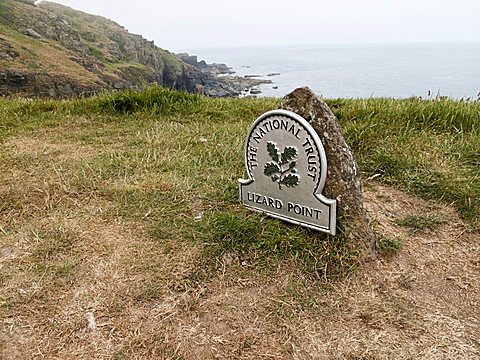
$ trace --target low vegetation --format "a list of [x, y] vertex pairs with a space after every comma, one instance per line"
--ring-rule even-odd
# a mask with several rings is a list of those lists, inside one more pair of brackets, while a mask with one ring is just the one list
[[[274, 301], [259, 300], [258, 316], [272, 327], [289, 319], [291, 328], [282, 328], [282, 356], [293, 353], [284, 346], [295, 336], [293, 330], [301, 321], [301, 314], [321, 306], [311, 292], [324, 293], [336, 287], [336, 281], [347, 279], [358, 266], [356, 257], [339, 238], [331, 238], [250, 212], [238, 204], [237, 180], [244, 176], [243, 147], [248, 128], [257, 116], [278, 106], [277, 99], [215, 99], [154, 87], [142, 93], [124, 92], [68, 101], [49, 101], [22, 99], [0, 100], [0, 210], [1, 280], [5, 287], [0, 292], [0, 308], [5, 328], [14, 328], [21, 319], [34, 319], [35, 351], [41, 351], [43, 345], [50, 356], [61, 356], [62, 346], [55, 338], [70, 333], [68, 342], [98, 357], [113, 352], [99, 352], [97, 345], [83, 330], [86, 320], [92, 333], [108, 328], [117, 358], [135, 358], [135, 353], [156, 358], [153, 349], [166, 358], [178, 358], [189, 353], [158, 337], [164, 330], [146, 329], [147, 337], [131, 337], [129, 324], [111, 324], [109, 319], [121, 319], [133, 309], [170, 314], [197, 314], [209, 283], [221, 280], [219, 287], [229, 289], [237, 295], [252, 282], [265, 283], [276, 274], [289, 273], [280, 293], [270, 294]], [[359, 161], [364, 178], [433, 201], [448, 204], [462, 216], [470, 232], [478, 231], [480, 214], [480, 103], [445, 99], [424, 100], [413, 98], [404, 100], [382, 99], [328, 99]], [[445, 226], [443, 217], [406, 215], [397, 218], [398, 224], [417, 230]], [[227, 345], [222, 355], [233, 357], [249, 353], [261, 337], [246, 335], [238, 343]], [[404, 242], [388, 234], [379, 239], [380, 250], [390, 260], [402, 252]], [[11, 350], [20, 359], [22, 354], [21, 339]], [[49, 321], [63, 315], [61, 327], [52, 326]], [[163, 308], [146, 310], [153, 302], [161, 302]], [[169, 305], [180, 311], [169, 313]]]
[[397, 254], [400, 249], [401, 249], [402, 245], [401, 241], [395, 239], [384, 237], [382, 237], [377, 240], [377, 244], [378, 248], [380, 254], [387, 258], [390, 258]]
[[[478, 226], [480, 202], [480, 101], [457, 101], [446, 98], [427, 100], [410, 98], [405, 100], [383, 99], [340, 99], [327, 101], [339, 120], [349, 144], [353, 148], [365, 178], [371, 177], [386, 184], [398, 186], [412, 193], [431, 199], [440, 199], [453, 204], [465, 218]], [[222, 169], [228, 171], [221, 176], [240, 176], [243, 170], [241, 162], [242, 143], [245, 131], [256, 116], [266, 110], [275, 108], [278, 103], [273, 99], [213, 99], [154, 87], [144, 92], [127, 91], [88, 99], [63, 102], [20, 100], [6, 100], [2, 102], [1, 114], [3, 119], [0, 129], [0, 136], [4, 139], [10, 134], [47, 126], [66, 126], [63, 114], [68, 114], [71, 122], [84, 113], [90, 118], [89, 126], [101, 128], [99, 121], [117, 122], [119, 131], [133, 128], [146, 131], [166, 122], [165, 131], [180, 124], [200, 130], [214, 139], [227, 140], [223, 145], [233, 161]], [[212, 156], [209, 144], [195, 147], [195, 156], [204, 161]], [[176, 132], [175, 144], [182, 143], [183, 132]], [[132, 147], [127, 151], [134, 152], [136, 148]]]
[[396, 223], [398, 225], [404, 226], [410, 229], [414, 233], [418, 231], [427, 230], [432, 230], [436, 228], [444, 222], [438, 215], [434, 214], [422, 214], [418, 215], [410, 215], [403, 218], [397, 220]]
[[412, 98], [403, 100], [383, 99], [349, 100], [339, 100], [330, 102], [345, 129], [349, 144], [354, 148], [365, 177], [373, 177], [386, 184], [399, 186], [411, 193], [431, 199], [441, 199], [454, 205], [464, 217], [479, 226], [480, 190], [480, 102], [468, 101], [456, 101], [445, 98], [426, 100]]

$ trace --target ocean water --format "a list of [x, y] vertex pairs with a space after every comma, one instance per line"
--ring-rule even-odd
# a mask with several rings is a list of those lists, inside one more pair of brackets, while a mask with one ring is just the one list
[[[348, 98], [383, 97], [404, 98], [414, 96], [420, 96], [424, 98], [434, 97], [438, 95], [456, 98], [468, 98], [477, 99], [480, 91], [480, 41], [467, 43], [407, 43], [391, 44], [335, 45], [209, 49], [197, 49], [189, 52], [210, 63], [216, 62], [228, 64], [239, 76], [258, 75], [263, 79], [273, 80], [273, 84], [260, 85], [261, 96], [281, 97], [300, 86], [309, 86], [317, 93], [329, 98], [343, 97]], [[273, 73], [280, 73], [275, 76], [266, 76]]]

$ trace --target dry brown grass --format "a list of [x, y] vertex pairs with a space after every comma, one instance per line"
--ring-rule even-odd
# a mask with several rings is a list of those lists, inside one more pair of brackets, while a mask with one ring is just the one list
[[12, 148], [16, 155], [21, 157], [25, 156], [35, 158], [42, 156], [51, 157], [55, 157], [57, 161], [65, 161], [94, 156], [99, 154], [99, 150], [97, 148], [83, 144], [60, 141], [54, 141], [47, 139], [48, 135], [44, 134], [41, 138], [36, 138], [29, 136], [19, 136], [6, 142], [5, 146]]
[[[9, 359], [304, 359], [478, 359], [480, 355], [480, 252], [479, 235], [448, 206], [437, 202], [426, 202], [393, 188], [367, 181], [365, 193], [366, 205], [373, 218], [379, 235], [402, 244], [401, 249], [391, 256], [382, 256], [340, 279], [317, 279], [306, 273], [289, 257], [279, 259], [277, 268], [263, 269], [228, 252], [216, 260], [215, 271], [207, 277], [197, 276], [202, 270], [203, 243], [191, 241], [180, 225], [168, 224], [168, 232], [150, 236], [149, 210], [139, 216], [121, 214], [114, 194], [121, 190], [147, 194], [156, 189], [166, 195], [156, 207], [174, 212], [169, 199], [184, 197], [189, 204], [182, 217], [193, 218], [213, 205], [189, 185], [175, 193], [181, 185], [163, 173], [152, 179], [133, 173], [122, 178], [95, 180], [97, 188], [92, 187], [88, 172], [82, 179], [78, 170], [115, 145], [93, 146], [78, 140], [84, 125], [75, 135], [66, 127], [13, 136], [0, 145], [2, 159], [9, 162], [8, 170], [0, 173], [0, 358]], [[436, 228], [413, 232], [396, 224], [398, 219], [417, 214], [435, 214], [443, 220]], [[159, 216], [159, 227], [170, 218]]]

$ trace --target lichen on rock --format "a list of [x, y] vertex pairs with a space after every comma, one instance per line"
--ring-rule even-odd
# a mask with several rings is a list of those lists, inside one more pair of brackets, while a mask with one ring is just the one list
[[337, 231], [348, 239], [349, 245], [363, 253], [363, 257], [376, 255], [376, 237], [369, 217], [363, 205], [363, 198], [359, 168], [350, 147], [346, 142], [336, 118], [326, 103], [307, 87], [303, 87], [295, 90], [284, 97], [280, 107], [294, 112], [306, 119], [313, 127], [318, 134], [323, 144], [327, 159], [327, 177], [323, 193], [328, 197], [337, 200]]

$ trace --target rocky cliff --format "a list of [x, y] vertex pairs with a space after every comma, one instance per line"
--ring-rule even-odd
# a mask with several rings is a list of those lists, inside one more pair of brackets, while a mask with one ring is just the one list
[[106, 89], [141, 89], [152, 84], [214, 96], [230, 96], [238, 94], [247, 84], [243, 79], [219, 78], [216, 74], [229, 72], [228, 68], [221, 64], [209, 65], [193, 56], [186, 54], [176, 55], [158, 47], [152, 42], [139, 35], [132, 34], [118, 24], [105, 18], [88, 14], [51, 2], [41, 2], [38, 6], [29, 0], [0, 0], [0, 95], [17, 95], [33, 97], [46, 97], [63, 98], [75, 95], [88, 95]]

